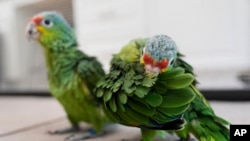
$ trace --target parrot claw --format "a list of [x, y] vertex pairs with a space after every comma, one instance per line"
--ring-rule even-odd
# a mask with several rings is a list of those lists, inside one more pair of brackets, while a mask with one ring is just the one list
[[109, 133], [115, 132], [117, 128], [117, 124], [113, 124], [109, 123], [111, 124], [106, 124], [103, 129], [102, 131], [98, 132], [97, 132], [93, 129], [91, 128], [87, 130], [88, 131], [80, 135], [72, 135], [65, 138], [65, 141], [75, 141], [84, 140], [86, 139], [99, 137], [105, 135]]
[[65, 141], [69, 140], [75, 136], [76, 135], [71, 134], [71, 135], [66, 137], [64, 140]]
[[99, 133], [96, 133], [93, 129], [89, 129], [88, 132], [84, 133], [80, 135], [71, 135], [65, 138], [65, 141], [78, 141], [87, 139], [91, 138], [95, 138], [101, 136], [105, 134], [105, 132], [103, 131]]
[[71, 133], [78, 132], [80, 130], [79, 126], [75, 125], [70, 128], [62, 129], [62, 130], [48, 131], [48, 133], [52, 135], [55, 134], [62, 134]]
[[192, 138], [188, 138], [186, 139], [181, 139], [177, 141], [198, 141], [196, 139]]

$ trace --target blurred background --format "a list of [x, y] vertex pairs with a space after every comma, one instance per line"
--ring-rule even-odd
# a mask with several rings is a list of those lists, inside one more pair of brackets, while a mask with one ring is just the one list
[[250, 87], [249, 79], [250, 63], [250, 1], [246, 0], [190, 0], [186, 1], [182, 0], [88, 0], [0, 0], [0, 92], [25, 92], [30, 91], [35, 92], [44, 91], [48, 91], [47, 78], [42, 47], [33, 41], [29, 42], [26, 38], [24, 33], [25, 27], [31, 17], [39, 12], [46, 10], [55, 10], [61, 12], [75, 29], [81, 49], [88, 54], [97, 56], [104, 65], [106, 72], [109, 67], [109, 62], [113, 54], [118, 52], [122, 47], [132, 39], [142, 37], [148, 37], [157, 34], [165, 34], [173, 38], [176, 42], [180, 51], [186, 55], [186, 59], [195, 69], [200, 84], [198, 87], [204, 90], [244, 90]]
[[[25, 36], [25, 29], [28, 22], [32, 16], [42, 11], [49, 10], [55, 10], [63, 14], [64, 16], [74, 28], [77, 35], [81, 50], [90, 55], [97, 56], [99, 60], [103, 63], [105, 70], [109, 71], [109, 62], [113, 54], [117, 52], [132, 39], [149, 37], [155, 34], [165, 34], [173, 38], [176, 42], [181, 53], [186, 55], [185, 60], [194, 67], [197, 78], [200, 83], [198, 87], [207, 98], [218, 115], [228, 120], [233, 124], [249, 124], [250, 122], [250, 45], [250, 0], [244, 0], [128, 0], [0, 0], [0, 116], [0, 141], [28, 141], [32, 140], [41, 141], [47, 141], [64, 140], [65, 136], [51, 136], [45, 133], [46, 131], [56, 129], [69, 127], [69, 123], [66, 118], [65, 113], [61, 105], [54, 99], [50, 97], [48, 88], [46, 71], [43, 52], [42, 48], [34, 40], [29, 42]], [[139, 129], [129, 129], [107, 137], [106, 140], [110, 141], [128, 137], [139, 136]], [[106, 139], [101, 138], [94, 141], [103, 141]], [[41, 99], [41, 95], [46, 97]]]

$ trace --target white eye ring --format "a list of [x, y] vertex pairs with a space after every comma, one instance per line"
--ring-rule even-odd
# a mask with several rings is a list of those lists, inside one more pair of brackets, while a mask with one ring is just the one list
[[52, 21], [48, 19], [44, 19], [42, 22], [42, 26], [43, 25], [47, 27], [52, 27], [53, 26], [53, 22]]
[[145, 51], [146, 48], [144, 47], [141, 52], [141, 55], [143, 55]]

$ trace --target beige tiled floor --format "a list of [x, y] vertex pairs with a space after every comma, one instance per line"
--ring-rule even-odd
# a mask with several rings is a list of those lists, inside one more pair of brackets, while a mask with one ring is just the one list
[[[0, 141], [63, 141], [66, 136], [69, 136], [69, 134], [65, 135], [51, 135], [47, 134], [47, 131], [69, 127], [70, 125], [65, 117], [64, 111], [57, 101], [52, 98], [44, 97], [0, 97]], [[227, 119], [233, 124], [250, 124], [250, 102], [226, 102], [212, 101], [211, 104], [217, 114]], [[122, 139], [131, 139], [139, 137], [139, 129], [135, 128], [119, 126], [115, 132], [101, 138], [90, 139], [87, 141], [118, 141]], [[81, 127], [86, 129], [89, 126], [82, 122]]]

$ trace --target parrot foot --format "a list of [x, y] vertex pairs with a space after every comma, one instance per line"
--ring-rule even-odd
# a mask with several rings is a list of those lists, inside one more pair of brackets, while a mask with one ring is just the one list
[[65, 138], [65, 141], [78, 141], [87, 139], [91, 138], [95, 138], [103, 135], [106, 133], [104, 131], [97, 133], [94, 131], [96, 130], [90, 129], [88, 131], [80, 135], [71, 135]]
[[196, 139], [192, 138], [188, 138], [186, 139], [181, 139], [177, 141], [198, 141]]
[[87, 139], [94, 138], [98, 137], [103, 136], [110, 133], [115, 132], [117, 128], [117, 124], [113, 124], [109, 123], [111, 124], [106, 124], [103, 129], [102, 131], [98, 132], [97, 132], [93, 129], [91, 128], [87, 130], [88, 131], [84, 133], [79, 135], [72, 135], [65, 138], [65, 141], [76, 141], [83, 140]]
[[52, 131], [48, 131], [48, 133], [52, 135], [57, 134], [62, 134], [71, 133], [78, 132], [80, 129], [78, 125], [73, 125], [72, 127], [64, 129]]

